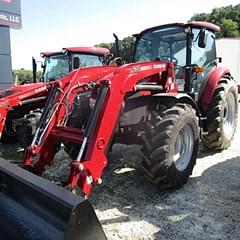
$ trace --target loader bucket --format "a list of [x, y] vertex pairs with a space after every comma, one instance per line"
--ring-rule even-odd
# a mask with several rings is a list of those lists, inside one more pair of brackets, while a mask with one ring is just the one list
[[87, 199], [74, 195], [70, 192], [58, 186], [15, 165], [4, 160], [0, 159], [0, 240], [14, 240], [18, 239], [25, 240], [67, 240], [106, 239], [105, 235], [93, 208]]

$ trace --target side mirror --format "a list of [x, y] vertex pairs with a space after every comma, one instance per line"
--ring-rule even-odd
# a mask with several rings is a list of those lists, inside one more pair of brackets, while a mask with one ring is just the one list
[[42, 62], [41, 63], [41, 68], [44, 69], [45, 69], [46, 65]]
[[78, 69], [80, 66], [80, 61], [79, 57], [73, 57], [73, 69]]
[[199, 33], [198, 42], [198, 47], [201, 48], [205, 48], [206, 46], [208, 33], [207, 30], [203, 29], [201, 29]]
[[222, 57], [217, 57], [218, 63], [222, 63]]

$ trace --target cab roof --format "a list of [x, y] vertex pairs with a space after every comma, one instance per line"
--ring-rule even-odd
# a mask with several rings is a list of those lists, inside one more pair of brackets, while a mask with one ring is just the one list
[[56, 55], [61, 54], [65, 51], [67, 51], [73, 53], [83, 53], [97, 55], [103, 56], [109, 54], [109, 50], [107, 48], [95, 47], [65, 47], [67, 48], [63, 48], [62, 51], [56, 52], [42, 52], [41, 55], [42, 56], [48, 57]]
[[220, 31], [220, 27], [219, 26], [209, 22], [201, 21], [191, 21], [193, 22], [185, 23], [173, 23], [161, 25], [153, 27], [146, 29], [138, 34], [134, 34], [133, 36], [137, 37], [141, 35], [146, 32], [151, 31], [155, 31], [153, 30], [158, 29], [162, 28], [162, 29], [170, 27], [175, 27], [173, 26], [185, 28], [189, 27], [198, 28], [204, 28], [213, 32], [218, 32]]
[[79, 52], [86, 53], [90, 54], [103, 55], [109, 54], [109, 50], [107, 48], [95, 47], [69, 47], [67, 48], [63, 48], [63, 50], [66, 50], [70, 52]]

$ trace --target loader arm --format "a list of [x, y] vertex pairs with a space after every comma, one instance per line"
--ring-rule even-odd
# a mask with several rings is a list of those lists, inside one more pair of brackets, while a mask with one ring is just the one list
[[[56, 148], [58, 137], [53, 134], [56, 132], [56, 127], [63, 123], [65, 117], [68, 111], [68, 106], [71, 106], [73, 100], [77, 93], [83, 92], [88, 88], [88, 84], [94, 80], [98, 79], [99, 75], [99, 70], [101, 68], [102, 74], [106, 74], [108, 71], [112, 70], [112, 67], [96, 67], [91, 69], [90, 73], [86, 75], [87, 72], [89, 72], [88, 68], [83, 69], [79, 69], [70, 73], [69, 75], [63, 78], [52, 83], [52, 88], [47, 100], [46, 104], [31, 145], [26, 150], [24, 161], [25, 166], [33, 166], [33, 156], [40, 155], [40, 160], [36, 163], [34, 167], [37, 172], [40, 173], [45, 170], [44, 169], [45, 164], [51, 164], [53, 158], [55, 154], [55, 150], [49, 152], [47, 149], [52, 149]], [[45, 154], [49, 155], [46, 158]], [[41, 156], [45, 156], [44, 158]]]
[[[174, 68], [173, 64], [164, 62], [146, 62], [144, 63], [138, 63], [127, 65], [120, 67], [106, 67], [99, 75], [99, 69], [78, 73], [72, 74], [68, 85], [63, 83], [64, 89], [58, 91], [57, 99], [56, 103], [57, 105], [45, 127], [42, 131], [43, 135], [40, 142], [33, 142], [31, 146], [27, 150], [26, 155], [24, 160], [25, 166], [31, 166], [39, 173], [44, 172], [45, 165], [52, 163], [56, 147], [59, 139], [69, 139], [74, 140], [67, 134], [75, 135], [81, 145], [77, 159], [73, 160], [71, 164], [71, 170], [68, 183], [72, 188], [79, 184], [85, 195], [89, 195], [93, 183], [100, 183], [103, 170], [107, 165], [108, 161], [106, 156], [107, 150], [119, 119], [122, 106], [126, 94], [140, 92], [150, 95], [159, 92], [172, 92], [176, 91], [176, 84], [174, 81]], [[62, 124], [67, 112], [65, 102], [67, 97], [68, 104], [72, 104], [73, 100], [77, 93], [86, 91], [93, 81], [95, 79], [95, 88], [98, 92], [96, 103], [91, 113], [86, 127], [77, 133], [72, 129]], [[163, 86], [163, 81], [160, 81], [163, 75], [165, 79]], [[37, 134], [34, 139], [38, 138]], [[38, 159], [36, 162], [33, 158]]]
[[[169, 68], [173, 70], [172, 65], [155, 63], [143, 63], [141, 64], [133, 64], [119, 68], [119, 73], [115, 75], [107, 81], [102, 82], [103, 86], [108, 92], [105, 96], [103, 107], [102, 109], [95, 108], [92, 113], [101, 111], [98, 118], [95, 118], [96, 124], [94, 129], [92, 129], [93, 134], [90, 135], [87, 139], [88, 145], [86, 149], [86, 153], [83, 157], [72, 162], [72, 169], [68, 184], [73, 187], [79, 184], [86, 195], [90, 194], [92, 183], [101, 183], [102, 172], [108, 163], [107, 155], [106, 157], [108, 147], [110, 143], [120, 116], [121, 108], [127, 93], [133, 93], [139, 91], [151, 91], [154, 89], [160, 92], [165, 92], [170, 90], [165, 89], [160, 85], [151, 85], [151, 80], [155, 79], [156, 75], [163, 72], [169, 71]], [[139, 82], [147, 78], [149, 82], [142, 84]], [[167, 80], [173, 79], [173, 75]], [[108, 80], [108, 75], [104, 77]], [[176, 87], [172, 86], [172, 90]]]

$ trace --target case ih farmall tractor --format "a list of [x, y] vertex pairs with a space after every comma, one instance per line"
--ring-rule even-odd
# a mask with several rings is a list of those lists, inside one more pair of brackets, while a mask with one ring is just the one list
[[47, 84], [64, 76], [74, 69], [92, 66], [99, 66], [103, 65], [105, 55], [109, 54], [109, 50], [104, 48], [86, 47], [73, 47], [69, 48], [65, 48], [59, 52], [45, 52], [40, 54], [44, 58], [43, 73], [39, 83], [36, 82], [36, 62], [33, 60], [33, 83], [23, 85], [15, 86], [0, 92], [0, 134], [2, 142], [6, 143], [18, 140], [22, 146], [28, 146], [30, 143], [36, 127], [36, 125], [41, 116], [42, 111], [49, 91]]
[[187, 24], [170, 24], [148, 29], [136, 35], [135, 59], [136, 63], [114, 67], [105, 67], [86, 69], [73, 72], [61, 80], [61, 84], [57, 81], [53, 82], [55, 86], [50, 94], [31, 146], [27, 150], [24, 163], [40, 175], [46, 164], [51, 164], [59, 142], [63, 141], [66, 150], [72, 158], [71, 169], [68, 185], [74, 187], [79, 184], [85, 195], [89, 194], [93, 183], [101, 183], [102, 173], [107, 164], [107, 153], [110, 146], [113, 142], [142, 145], [143, 160], [142, 166], [147, 178], [161, 189], [177, 188], [183, 185], [189, 177], [195, 164], [200, 139], [210, 149], [220, 150], [227, 148], [230, 144], [234, 134], [237, 123], [238, 104], [237, 88], [228, 69], [217, 67], [217, 62], [214, 33], [220, 30], [218, 26], [203, 22], [196, 22]]
[[[203, 22], [194, 22], [186, 24], [176, 23], [147, 29], [136, 36], [135, 52], [134, 57], [135, 63], [119, 66], [107, 66], [87, 68], [72, 71], [64, 77], [51, 83], [51, 90], [31, 144], [26, 150], [24, 161], [25, 167], [38, 174], [42, 173], [47, 165], [51, 164], [60, 145], [64, 144], [66, 150], [72, 159], [69, 178], [66, 184], [73, 191], [78, 185], [86, 197], [90, 194], [93, 184], [101, 184], [104, 169], [108, 166], [107, 154], [113, 143], [136, 144], [142, 145], [142, 168], [147, 178], [161, 190], [175, 189], [180, 187], [187, 182], [195, 164], [200, 140], [209, 148], [219, 150], [227, 148], [231, 143], [237, 124], [238, 105], [237, 98], [237, 88], [228, 69], [218, 67], [215, 46], [215, 32], [221, 30], [214, 24]], [[0, 172], [1, 194], [9, 198], [26, 209], [22, 215], [15, 213], [8, 214], [8, 208], [4, 206], [0, 213], [11, 218], [16, 231], [24, 227], [15, 220], [21, 217], [31, 224], [31, 232], [39, 234], [36, 229], [45, 229], [41, 233], [48, 233], [46, 226], [39, 221], [34, 221], [29, 212], [63, 232], [64, 239], [104, 239], [102, 232], [95, 220], [89, 217], [93, 215], [86, 199], [79, 197], [81, 201], [76, 208], [69, 196], [70, 192], [56, 191], [56, 186], [12, 164], [0, 161]], [[56, 224], [56, 219], [65, 224], [61, 225]], [[18, 237], [24, 235], [19, 231]], [[4, 229], [4, 225], [5, 221], [0, 227]]]

